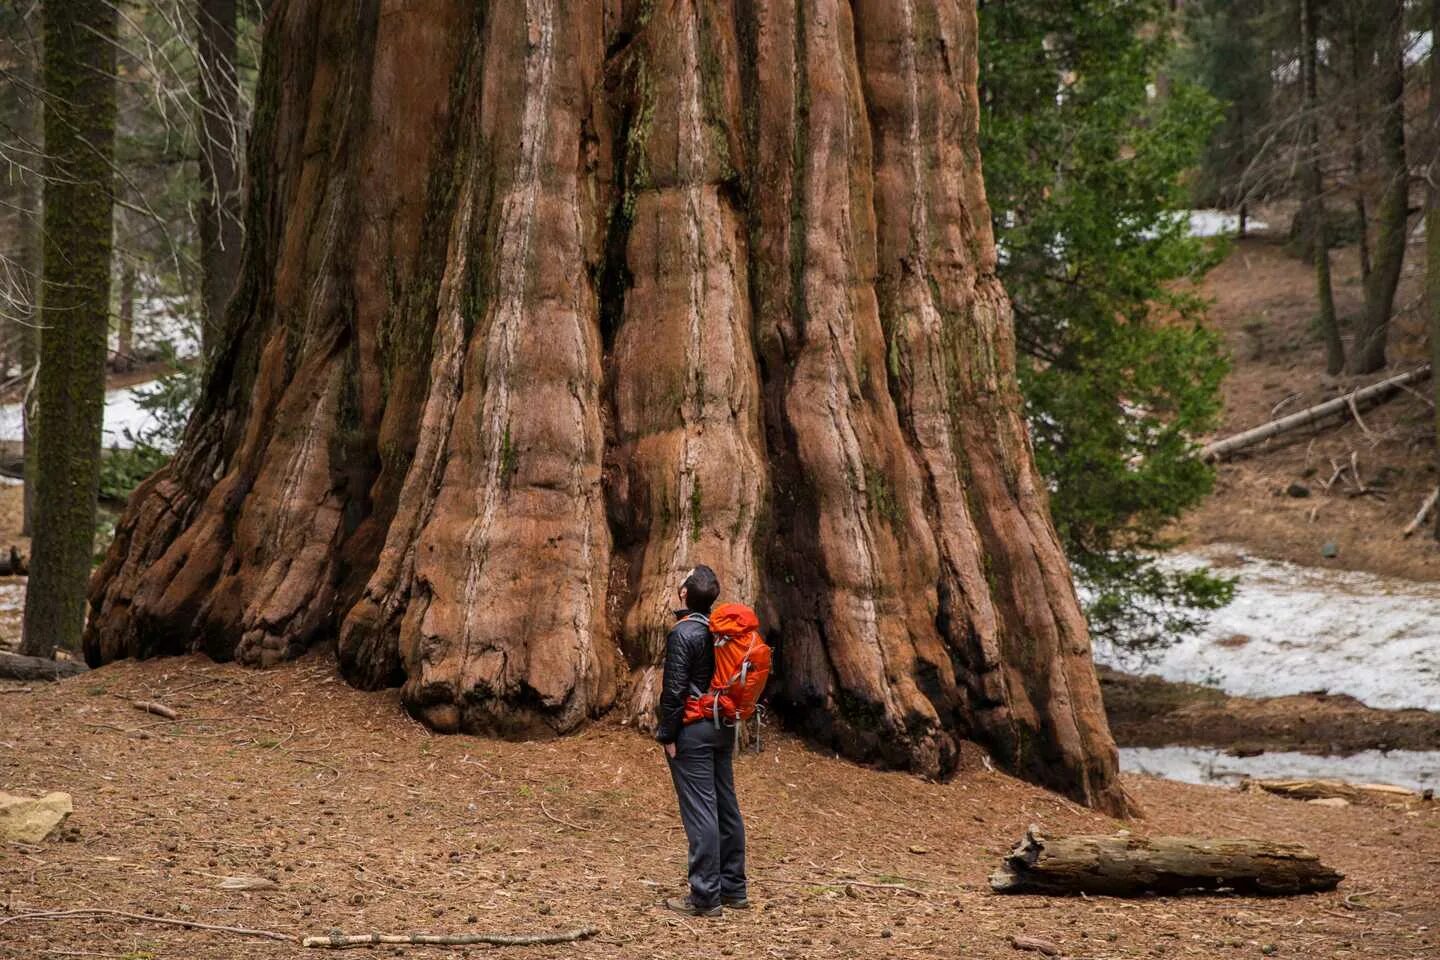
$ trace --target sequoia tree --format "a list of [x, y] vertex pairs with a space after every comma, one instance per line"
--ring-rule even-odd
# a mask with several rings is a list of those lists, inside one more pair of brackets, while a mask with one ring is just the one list
[[648, 723], [675, 584], [699, 560], [716, 567], [728, 597], [755, 602], [779, 650], [771, 698], [791, 725], [848, 754], [942, 777], [956, 769], [961, 739], [978, 739], [1013, 770], [1115, 813], [1128, 810], [1090, 656], [1089, 638], [1030, 451], [977, 149], [977, 27], [974, 0], [515, 1], [346, 4], [296, 0], [275, 4], [267, 21], [249, 158], [244, 263], [205, 389], [178, 456], [134, 494], [93, 584], [85, 651], [90, 663], [195, 650], [264, 666], [334, 638], [346, 678], [367, 689], [397, 683], [408, 710], [434, 728], [532, 737], [566, 731], [611, 708]]

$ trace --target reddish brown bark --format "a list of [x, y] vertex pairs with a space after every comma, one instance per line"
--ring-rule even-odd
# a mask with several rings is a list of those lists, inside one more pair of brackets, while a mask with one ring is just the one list
[[1008, 304], [998, 284], [976, 143], [976, 27], [973, 3], [744, 0], [735, 4], [533, 1], [487, 7], [449, 0], [419, 10], [385, 1], [360, 18], [317, 0], [294, 0], [271, 15], [251, 155], [246, 264], [202, 406], [177, 461], [135, 495], [91, 592], [90, 661], [195, 649], [265, 665], [334, 635], [345, 674], [360, 686], [401, 685], [405, 704], [434, 728], [532, 735], [566, 731], [614, 704], [648, 723], [671, 599], [684, 570], [700, 560], [717, 567], [729, 597], [757, 602], [780, 650], [771, 692], [794, 725], [848, 753], [941, 777], [955, 770], [960, 739], [979, 739], [1016, 770], [1111, 811], [1127, 811], [1079, 608], [1031, 456], [1015, 379]]

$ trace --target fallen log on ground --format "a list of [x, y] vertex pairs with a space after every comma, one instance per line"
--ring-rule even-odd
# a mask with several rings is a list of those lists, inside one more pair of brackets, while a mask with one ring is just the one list
[[1303, 801], [1342, 799], [1351, 803], [1373, 802], [1386, 803], [1429, 800], [1430, 795], [1396, 785], [1375, 783], [1350, 783], [1345, 781], [1317, 779], [1247, 779], [1241, 782], [1241, 789], [1264, 792]]
[[1095, 894], [1122, 896], [1226, 891], [1268, 895], [1300, 894], [1332, 890], [1344, 875], [1325, 865], [1303, 845], [1252, 839], [1219, 839], [1180, 837], [1146, 837], [1135, 835], [1087, 835], [1047, 839], [1033, 826], [990, 878], [991, 888], [1000, 893]]
[[1267, 439], [1336, 414], [1341, 414], [1356, 409], [1360, 404], [1380, 400], [1410, 384], [1428, 377], [1431, 372], [1430, 365], [1426, 364], [1413, 370], [1386, 379], [1241, 433], [1215, 441], [1201, 448], [1200, 455], [1204, 461], [1216, 460], [1259, 443]]
[[568, 931], [536, 934], [403, 934], [399, 935], [377, 934], [347, 935], [337, 932], [328, 935], [306, 936], [302, 942], [303, 947], [342, 949], [355, 946], [384, 944], [391, 945], [463, 945], [524, 946], [566, 943], [586, 939], [598, 933], [598, 928], [587, 926]]
[[86, 672], [89, 668], [80, 661], [61, 660], [7, 653], [0, 655], [0, 678], [24, 681], [43, 681], [56, 680]]

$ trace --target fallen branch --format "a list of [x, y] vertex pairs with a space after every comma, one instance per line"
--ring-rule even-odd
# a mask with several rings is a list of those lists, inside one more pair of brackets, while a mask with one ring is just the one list
[[522, 946], [556, 944], [583, 940], [598, 934], [598, 929], [591, 925], [568, 931], [536, 934], [458, 934], [450, 935], [428, 934], [406, 934], [400, 935], [378, 934], [347, 935], [337, 932], [326, 935], [306, 936], [301, 945], [308, 948], [344, 948], [367, 945], [465, 945]]
[[556, 823], [578, 831], [587, 831], [591, 828], [580, 825], [552, 814], [546, 807], [542, 799], [540, 806], [542, 812], [547, 818]]
[[1353, 391], [1345, 395], [1294, 413], [1258, 427], [1210, 443], [1201, 448], [1200, 455], [1204, 461], [1216, 460], [1259, 443], [1267, 439], [1336, 414], [1344, 413], [1348, 409], [1355, 410], [1358, 422], [1358, 405], [1364, 402], [1381, 400], [1410, 383], [1422, 380], [1431, 374], [1430, 364], [1418, 368]]
[[60, 660], [16, 654], [0, 654], [0, 678], [24, 681], [52, 681], [86, 672], [89, 668], [81, 662], [69, 660]]
[[1403, 538], [1408, 538], [1414, 534], [1425, 521], [1440, 499], [1440, 486], [1436, 486], [1422, 503], [1419, 510], [1402, 532]]
[[1307, 801], [1342, 799], [1350, 803], [1375, 802], [1384, 803], [1422, 801], [1430, 799], [1432, 795], [1396, 785], [1376, 783], [1352, 783], [1338, 780], [1316, 779], [1264, 779], [1246, 778], [1240, 785], [1240, 789], [1251, 792], [1263, 792], [1292, 799]]
[[294, 936], [274, 931], [209, 924], [185, 919], [139, 914], [104, 908], [81, 908], [61, 911], [46, 911], [23, 914], [0, 918], [0, 926], [13, 922], [70, 919], [109, 916], [151, 923], [234, 934], [290, 942], [294, 941]]
[[132, 701], [131, 706], [140, 711], [159, 716], [169, 720], [177, 720], [178, 714], [174, 709], [159, 702], [138, 700]]
[[1334, 889], [1344, 875], [1325, 865], [1303, 845], [1262, 840], [1179, 837], [1146, 837], [1124, 833], [1117, 835], [1087, 835], [1048, 839], [1033, 826], [990, 878], [991, 888], [1000, 893], [1093, 894], [1128, 896], [1150, 893], [1169, 894], [1231, 890], [1240, 893], [1275, 895], [1310, 893]]

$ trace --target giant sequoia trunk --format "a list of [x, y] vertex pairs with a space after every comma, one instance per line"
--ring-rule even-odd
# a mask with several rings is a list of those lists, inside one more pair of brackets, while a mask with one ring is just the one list
[[999, 284], [978, 153], [974, 2], [845, 0], [428, 2], [290, 0], [268, 18], [250, 162], [245, 266], [203, 399], [176, 461], [136, 492], [91, 592], [89, 661], [197, 650], [262, 666], [334, 637], [345, 674], [361, 687], [400, 684], [406, 706], [434, 728], [524, 736], [566, 731], [612, 706], [648, 723], [675, 584], [696, 561], [716, 567], [729, 597], [757, 602], [780, 651], [771, 693], [790, 723], [846, 753], [942, 777], [956, 767], [960, 739], [979, 739], [1015, 770], [1114, 812], [1126, 810], [1081, 613], [1032, 459], [1016, 386], [1009, 308]]

